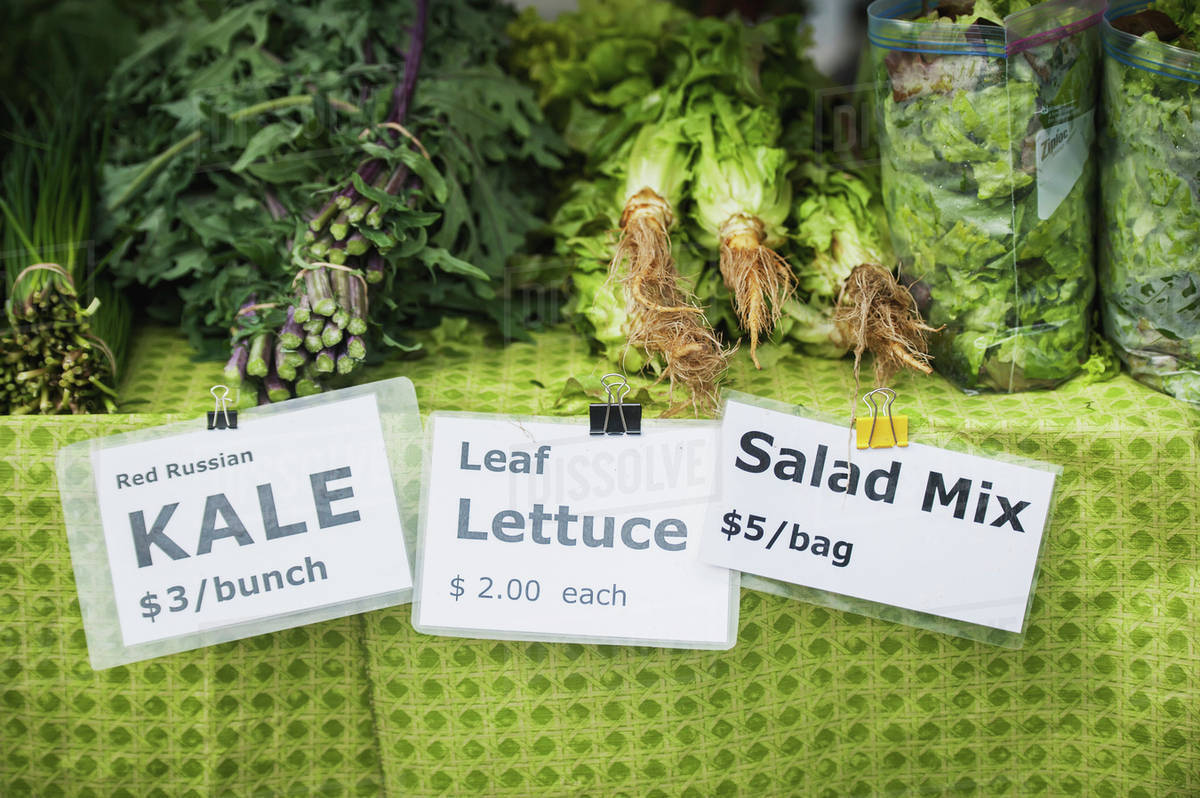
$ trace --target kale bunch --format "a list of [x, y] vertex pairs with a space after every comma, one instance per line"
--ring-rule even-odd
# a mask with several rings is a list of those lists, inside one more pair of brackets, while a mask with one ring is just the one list
[[410, 331], [435, 326], [446, 314], [485, 317], [506, 337], [525, 334], [524, 305], [507, 291], [506, 266], [540, 222], [549, 171], [558, 167], [561, 145], [539, 109], [533, 91], [503, 69], [511, 9], [493, 0], [418, 0], [387, 4], [356, 0], [253, 0], [223, 4], [183, 3], [164, 24], [143, 35], [139, 49], [120, 64], [107, 89], [116, 124], [103, 184], [111, 237], [126, 251], [115, 268], [124, 281], [143, 287], [142, 304], [149, 314], [178, 323], [205, 354], [219, 354], [233, 333], [233, 376], [251, 380], [249, 395], [273, 400], [320, 389], [324, 381], [354, 371], [370, 349], [415, 349]]

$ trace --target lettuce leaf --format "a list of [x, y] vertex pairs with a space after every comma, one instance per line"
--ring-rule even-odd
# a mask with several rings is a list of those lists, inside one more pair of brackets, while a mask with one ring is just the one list
[[[1200, 270], [1196, 266], [1200, 245], [1200, 85], [1129, 66], [1106, 54], [1104, 61], [1106, 120], [1102, 133], [1104, 160], [1102, 174], [1103, 218], [1100, 237], [1102, 305], [1105, 333], [1114, 342], [1118, 354], [1138, 379], [1183, 400], [1200, 404]], [[1165, 47], [1145, 37], [1132, 45], [1137, 55], [1154, 63], [1162, 60]]]
[[[1039, 153], [1053, 152], [1053, 134], [1080, 135], [1089, 143], [1096, 88], [1097, 32], [1094, 28], [1005, 58], [980, 55], [941, 55], [874, 49], [877, 106], [884, 141], [881, 145], [883, 194], [894, 244], [906, 278], [930, 324], [946, 328], [931, 340], [935, 366], [966, 388], [1010, 391], [1052, 386], [1076, 374], [1088, 356], [1090, 306], [1095, 284], [1093, 265], [1094, 158], [1087, 153], [1073, 184], [1058, 204], [1039, 195]], [[951, 20], [972, 25], [978, 18], [996, 24], [1030, 4], [978, 1]]]

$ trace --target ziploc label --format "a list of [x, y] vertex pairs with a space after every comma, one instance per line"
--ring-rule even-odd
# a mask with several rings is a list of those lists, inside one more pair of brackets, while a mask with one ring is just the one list
[[1075, 185], [1082, 173], [1090, 153], [1095, 131], [1094, 109], [1066, 122], [1040, 130], [1036, 135], [1036, 157], [1038, 209], [1039, 220], [1047, 220], [1052, 216]]

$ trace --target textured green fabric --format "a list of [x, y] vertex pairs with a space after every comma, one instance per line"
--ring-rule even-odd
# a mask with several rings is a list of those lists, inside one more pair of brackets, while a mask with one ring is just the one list
[[[966, 397], [940, 379], [900, 378], [898, 411], [909, 414], [914, 439], [941, 444], [949, 440], [1059, 463], [1064, 469], [1023, 650], [1010, 651], [743, 590], [738, 646], [725, 653], [467, 640], [421, 636], [412, 630], [405, 606], [96, 673], [89, 668], [53, 474], [54, 451], [65, 443], [176, 419], [208, 409], [220, 364], [191, 364], [176, 338], [159, 332], [139, 339], [124, 391], [154, 415], [75, 419], [0, 419], [0, 795], [279, 795], [689, 795], [977, 795], [1194, 796], [1200, 794], [1200, 609], [1200, 412], [1127, 379], [1036, 394]], [[382, 366], [373, 376], [410, 375], [425, 413], [436, 409], [545, 413], [578, 411], [580, 400], [557, 404], [567, 377], [597, 378], [605, 369], [575, 336], [558, 333], [504, 349], [446, 344], [432, 357]], [[758, 373], [739, 355], [730, 386], [834, 413], [848, 413], [853, 380], [849, 365], [791, 356]]]
[[363, 652], [364, 620], [360, 615], [96, 673], [89, 664], [54, 473], [54, 453], [65, 444], [176, 420], [177, 416], [94, 417], [23, 419], [0, 417], [0, 658], [0, 796], [96, 796], [325, 795], [377, 795], [383, 787]]

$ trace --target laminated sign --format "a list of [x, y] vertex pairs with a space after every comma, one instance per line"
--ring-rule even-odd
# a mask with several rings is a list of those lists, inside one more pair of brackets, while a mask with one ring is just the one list
[[219, 406], [207, 418], [78, 443], [58, 452], [58, 477], [91, 662], [101, 668], [401, 603], [411, 597], [410, 548], [401, 519], [404, 492], [419, 483], [422, 437], [414, 391], [410, 381], [398, 378], [233, 414]]
[[714, 486], [715, 422], [642, 422], [637, 405], [612, 406], [613, 412], [593, 412], [591, 428], [585, 421], [437, 412], [431, 416], [413, 615], [414, 628], [425, 633], [501, 639], [595, 642], [694, 648], [730, 648], [737, 632], [737, 574], [699, 561], [696, 544]]
[[[723, 413], [718, 460], [719, 496], [701, 536], [701, 558], [706, 562], [744, 571], [746, 586], [1010, 647], [1020, 646], [1058, 468], [1035, 461], [987, 457], [920, 444], [857, 448], [846, 427], [808, 416], [802, 409], [736, 393], [728, 396]], [[878, 420], [877, 430], [890, 429], [890, 415]]]

